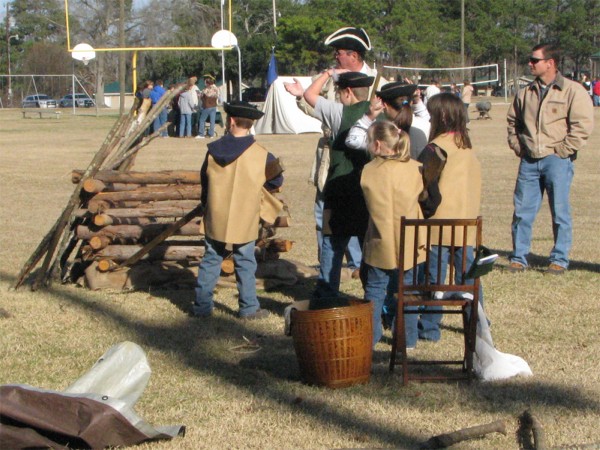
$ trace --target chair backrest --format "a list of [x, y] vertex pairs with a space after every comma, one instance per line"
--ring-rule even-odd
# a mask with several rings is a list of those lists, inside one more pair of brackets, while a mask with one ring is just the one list
[[[482, 241], [482, 216], [472, 219], [408, 219], [402, 216], [400, 230], [400, 254], [405, 256], [399, 260], [399, 292], [416, 291], [423, 293], [441, 291], [458, 291], [476, 294], [479, 288], [479, 279], [475, 277], [474, 282], [467, 284], [466, 274], [469, 269], [466, 265], [467, 258], [463, 257], [459, 283], [455, 281], [455, 267], [456, 251], [461, 249], [464, 256], [469, 251], [476, 251], [480, 248]], [[449, 250], [449, 267], [447, 280], [441, 279], [441, 258], [437, 259], [437, 269], [433, 272], [438, 274], [436, 280], [430, 280], [431, 264], [429, 250], [434, 246], [446, 246]], [[414, 270], [411, 282], [406, 283], [402, 275], [406, 268], [417, 267], [422, 261], [425, 252], [424, 263], [421, 271]]]

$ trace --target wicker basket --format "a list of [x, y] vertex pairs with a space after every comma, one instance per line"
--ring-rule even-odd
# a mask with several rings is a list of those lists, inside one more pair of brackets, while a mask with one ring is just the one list
[[369, 382], [372, 360], [372, 302], [361, 300], [351, 300], [351, 306], [309, 311], [293, 311], [291, 317], [293, 341], [302, 379], [305, 383], [337, 388]]

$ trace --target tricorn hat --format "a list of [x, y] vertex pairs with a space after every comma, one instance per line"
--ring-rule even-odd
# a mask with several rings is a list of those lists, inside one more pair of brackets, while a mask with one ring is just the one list
[[388, 83], [383, 86], [380, 91], [376, 91], [376, 95], [385, 101], [389, 101], [399, 97], [412, 97], [417, 88], [417, 84], [407, 84], [403, 82], [391, 82], [393, 83]]
[[335, 48], [341, 49], [354, 50], [363, 55], [366, 51], [371, 50], [371, 42], [365, 30], [361, 28], [349, 27], [345, 27], [336, 31], [327, 37], [324, 43]]
[[229, 103], [224, 103], [223, 107], [225, 112], [232, 117], [249, 118], [247, 119], [258, 120], [265, 114], [261, 111], [254, 105], [244, 101], [233, 101]]
[[338, 87], [343, 88], [348, 88], [369, 87], [374, 83], [374, 77], [365, 74], [361, 72], [346, 72], [341, 74], [340, 74], [336, 83]]

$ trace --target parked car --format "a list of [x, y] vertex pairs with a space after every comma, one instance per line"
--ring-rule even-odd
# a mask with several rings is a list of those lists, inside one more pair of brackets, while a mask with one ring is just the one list
[[57, 108], [57, 101], [49, 96], [44, 94], [37, 94], [35, 95], [30, 95], [26, 97], [22, 102], [22, 108]]
[[[94, 101], [87, 94], [81, 93], [75, 93], [75, 107], [90, 107], [94, 106]], [[67, 94], [61, 99], [59, 103], [60, 107], [73, 107], [73, 94]]]
[[267, 94], [267, 90], [263, 88], [257, 87], [250, 87], [242, 90], [242, 100], [249, 102], [264, 102], [266, 98]]

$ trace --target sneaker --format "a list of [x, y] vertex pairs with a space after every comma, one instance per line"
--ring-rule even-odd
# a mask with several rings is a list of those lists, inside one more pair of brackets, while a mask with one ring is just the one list
[[524, 272], [526, 268], [523, 264], [516, 262], [512, 261], [507, 267], [506, 270], [511, 273], [520, 273]]
[[259, 308], [255, 313], [240, 317], [241, 319], [246, 320], [254, 320], [267, 318], [270, 314], [269, 311], [265, 310]]
[[198, 135], [194, 138], [199, 139], [205, 139], [205, 136], [201, 135]]
[[545, 272], [546, 274], [557, 275], [563, 275], [566, 270], [567, 269], [563, 267], [553, 263], [551, 263], [548, 267]]

